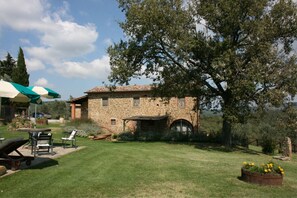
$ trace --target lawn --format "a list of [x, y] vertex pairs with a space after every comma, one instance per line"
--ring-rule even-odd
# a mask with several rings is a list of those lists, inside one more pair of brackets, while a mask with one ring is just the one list
[[[282, 187], [259, 186], [254, 184], [246, 183], [238, 179], [242, 162], [247, 161], [259, 164], [269, 161], [272, 157], [254, 151], [236, 150], [232, 152], [225, 152], [220, 147], [211, 145], [169, 143], [161, 142], [135, 142], [115, 143], [103, 141], [93, 141], [79, 137], [78, 145], [86, 148], [62, 157], [0, 179], [0, 197], [97, 197], [295, 197], [297, 193], [297, 156], [293, 155], [293, 160], [289, 162], [278, 162], [285, 170], [284, 183]], [[12, 137], [19, 135], [18, 132], [8, 134]], [[59, 137], [59, 132], [55, 132], [54, 136]], [[0, 135], [6, 135], [6, 131]]]

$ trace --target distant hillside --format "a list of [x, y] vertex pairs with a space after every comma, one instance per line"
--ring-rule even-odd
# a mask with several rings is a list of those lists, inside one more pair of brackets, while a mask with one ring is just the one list
[[222, 116], [223, 115], [221, 111], [217, 111], [205, 110], [201, 110], [201, 115], [204, 117], [209, 117], [218, 116]]

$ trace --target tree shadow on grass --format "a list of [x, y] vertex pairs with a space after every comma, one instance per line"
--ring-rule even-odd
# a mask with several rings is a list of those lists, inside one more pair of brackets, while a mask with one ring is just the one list
[[251, 154], [258, 155], [262, 152], [260, 152], [246, 148], [237, 146], [231, 148], [227, 148], [221, 144], [217, 143], [209, 143], [191, 142], [168, 142], [166, 143], [172, 144], [176, 144], [185, 145], [194, 146], [194, 148], [195, 148], [208, 151], [212, 151], [227, 152], [241, 152]]

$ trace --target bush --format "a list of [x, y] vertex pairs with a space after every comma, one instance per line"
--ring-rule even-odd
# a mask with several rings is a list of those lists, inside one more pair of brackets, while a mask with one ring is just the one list
[[77, 134], [77, 136], [84, 137], [92, 136], [93, 135], [95, 136], [101, 133], [101, 128], [96, 123], [89, 119], [76, 119], [66, 124], [68, 125], [64, 127], [64, 129], [66, 132], [70, 132], [75, 129], [78, 131]]
[[134, 133], [130, 132], [121, 132], [123, 133], [119, 133], [117, 139], [123, 141], [134, 141], [135, 139], [135, 137]]
[[277, 132], [275, 128], [268, 124], [262, 124], [260, 127], [260, 131], [261, 135], [260, 146], [261, 144], [263, 153], [268, 154], [273, 154], [277, 146], [278, 139]]
[[140, 141], [156, 141], [160, 140], [161, 136], [161, 134], [157, 132], [153, 131], [148, 131], [144, 132], [138, 132], [134, 135], [136, 135], [136, 139]]
[[161, 136], [160, 140], [165, 141], [186, 141], [188, 140], [188, 136], [177, 131], [168, 131], [166, 132]]
[[48, 125], [48, 119], [46, 118], [36, 118], [36, 124], [43, 125]]
[[8, 130], [12, 131], [17, 129], [20, 128], [32, 128], [34, 127], [34, 123], [27, 119], [20, 117], [15, 117], [17, 118], [13, 118], [10, 124], [8, 124]]

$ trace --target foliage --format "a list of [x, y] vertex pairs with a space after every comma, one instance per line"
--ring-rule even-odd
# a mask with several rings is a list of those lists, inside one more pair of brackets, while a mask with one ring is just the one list
[[207, 103], [218, 100], [223, 112], [223, 139], [226, 146], [230, 146], [232, 142], [231, 125], [236, 122], [245, 123], [248, 115], [251, 113], [250, 104], [257, 104], [260, 108], [265, 104], [280, 105], [285, 97], [296, 94], [297, 88], [297, 76], [292, 74], [297, 73], [296, 56], [292, 54], [292, 44], [297, 35], [297, 19], [296, 4], [292, 1], [272, 0], [252, 0], [248, 1], [236, 0], [191, 0], [187, 1], [179, 0], [149, 0], [145, 1], [125, 0], [119, 0], [119, 4], [127, 19], [120, 24], [127, 38], [111, 46], [108, 50], [112, 72], [108, 79], [113, 83], [128, 84], [132, 77], [146, 76], [154, 81], [159, 95], [168, 97], [186, 95], [200, 97], [202, 102]]
[[284, 169], [280, 166], [271, 161], [265, 164], [260, 165], [262, 166], [256, 166], [254, 162], [249, 163], [245, 162], [243, 162], [243, 164], [242, 168], [246, 170], [251, 172], [255, 172], [263, 174], [277, 174], [284, 175]]
[[69, 132], [70, 132], [75, 129], [77, 130], [77, 136], [83, 137], [87, 137], [92, 135], [96, 135], [95, 136], [101, 133], [100, 126], [99, 127], [96, 123], [89, 119], [76, 119], [72, 121], [71, 121], [64, 127], [64, 131]]
[[272, 123], [263, 123], [259, 128], [260, 133], [261, 135], [261, 139], [260, 144], [262, 147], [262, 151], [267, 154], [274, 154], [274, 150], [276, 149], [277, 144], [279, 141], [279, 139], [277, 137], [277, 132], [275, 128], [270, 125]]
[[[66, 101], [62, 101], [54, 100], [55, 101], [50, 101], [44, 102], [40, 105], [37, 105], [37, 112], [41, 112], [43, 113], [50, 114], [53, 119], [58, 119], [61, 117], [68, 119], [70, 116], [70, 109], [69, 105]], [[35, 112], [35, 104], [31, 104], [30, 109], [31, 110], [30, 114]]]
[[209, 116], [205, 116], [202, 114], [199, 121], [200, 121], [199, 131], [202, 131], [208, 134], [216, 134], [221, 132], [222, 128], [222, 121], [223, 121], [221, 116], [215, 116], [217, 115]]
[[111, 138], [111, 139], [116, 140], [118, 138], [118, 134], [114, 133], [112, 133]]
[[181, 133], [182, 132], [174, 131], [167, 131], [163, 133], [162, 136], [157, 139], [157, 140], [168, 141], [173, 141], [177, 142], [188, 141], [189, 139], [190, 138], [186, 135]]
[[43, 125], [48, 125], [48, 119], [46, 118], [36, 118], [36, 124]]
[[118, 134], [118, 139], [124, 141], [134, 141], [135, 140], [135, 136], [134, 133], [130, 132], [123, 132]]
[[27, 72], [27, 70], [24, 55], [22, 48], [20, 46], [18, 56], [16, 68], [15, 66], [12, 72], [12, 78], [13, 82], [20, 84], [24, 86], [29, 86], [29, 76], [30, 76]]
[[233, 126], [233, 135], [236, 136], [238, 141], [233, 142], [239, 145], [243, 145], [247, 146], [248, 144], [252, 144], [257, 141], [262, 147], [264, 153], [273, 154], [279, 143], [286, 137], [290, 137], [293, 144], [296, 143], [296, 127], [294, 123], [295, 113], [296, 109], [291, 109], [290, 111], [291, 113], [288, 112], [287, 108], [283, 109], [274, 109], [267, 111], [259, 113], [255, 112], [251, 118], [244, 124], [237, 124]]
[[0, 75], [2, 79], [10, 82], [12, 81], [11, 76], [12, 78], [12, 72], [15, 66], [16, 66], [16, 62], [10, 54], [11, 53], [7, 53], [6, 59], [2, 61], [0, 61]]
[[34, 127], [34, 123], [27, 119], [22, 117], [16, 117], [14, 118], [13, 118], [11, 122], [8, 125], [7, 129], [10, 131], [14, 131], [19, 128], [32, 128]]

